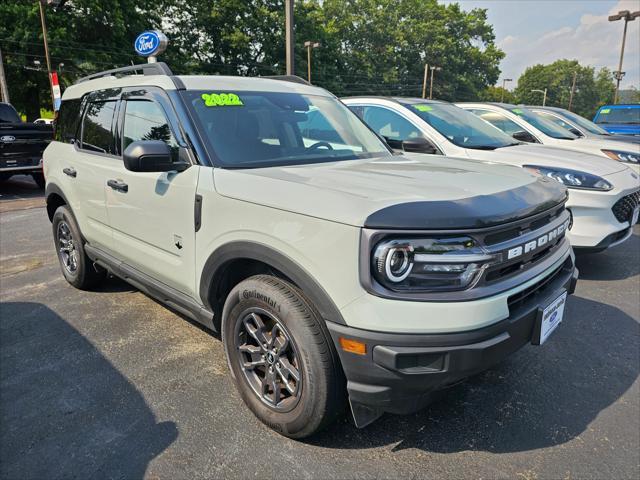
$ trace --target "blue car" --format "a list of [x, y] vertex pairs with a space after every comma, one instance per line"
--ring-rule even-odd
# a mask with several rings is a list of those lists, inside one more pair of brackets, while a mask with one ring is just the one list
[[640, 135], [640, 104], [620, 104], [616, 105], [605, 105], [599, 108], [592, 122], [597, 124], [612, 134], [627, 135]]

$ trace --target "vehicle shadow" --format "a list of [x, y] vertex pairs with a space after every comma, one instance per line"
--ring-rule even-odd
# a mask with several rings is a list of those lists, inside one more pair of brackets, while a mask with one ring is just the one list
[[424, 410], [409, 416], [386, 415], [365, 429], [359, 430], [345, 421], [312, 438], [308, 443], [329, 448], [358, 449], [396, 444], [392, 450], [413, 449], [441, 453], [472, 451], [499, 453], [521, 452], [561, 445], [579, 436], [602, 411], [617, 401], [631, 386], [640, 373], [638, 363], [640, 326], [637, 321], [615, 307], [575, 296], [569, 299], [565, 321], [543, 347], [527, 346], [495, 368], [442, 392], [439, 399]]
[[174, 442], [179, 432], [174, 422], [158, 422], [139, 391], [84, 337], [53, 311], [39, 303], [8, 302], [0, 304], [0, 421], [2, 428], [0, 435], [0, 477], [31, 479], [54, 478], [143, 478], [149, 462]]
[[630, 238], [620, 245], [600, 253], [588, 254], [576, 252], [576, 265], [580, 271], [580, 278], [587, 280], [595, 280], [606, 281], [627, 279], [640, 274], [640, 225], [636, 225]]
[[0, 181], [0, 199], [5, 200], [9, 200], [44, 197], [44, 189], [40, 189], [33, 180], [31, 176], [23, 175], [16, 175], [5, 181]]

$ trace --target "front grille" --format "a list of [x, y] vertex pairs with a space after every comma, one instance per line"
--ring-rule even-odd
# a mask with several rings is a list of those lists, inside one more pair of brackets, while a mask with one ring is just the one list
[[514, 227], [501, 230], [497, 232], [488, 234], [484, 238], [484, 243], [487, 247], [493, 245], [514, 239], [530, 231], [536, 230], [550, 223], [560, 215], [565, 210], [564, 203], [540, 216], [536, 216], [529, 220], [521, 221]]
[[639, 190], [619, 199], [612, 208], [612, 211], [617, 220], [621, 223], [630, 222], [634, 210], [640, 203], [640, 190]]
[[512, 312], [520, 307], [529, 299], [533, 296], [543, 293], [550, 287], [552, 282], [564, 271], [572, 267], [572, 259], [568, 257], [565, 262], [550, 274], [546, 277], [540, 280], [529, 287], [509, 297], [508, 302], [509, 311]]

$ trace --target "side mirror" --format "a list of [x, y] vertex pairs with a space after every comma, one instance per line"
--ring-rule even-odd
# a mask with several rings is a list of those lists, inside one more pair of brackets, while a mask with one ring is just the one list
[[415, 137], [402, 141], [402, 147], [405, 152], [419, 153], [430, 154], [434, 154], [438, 153], [436, 147], [427, 139], [423, 137]]
[[190, 165], [185, 162], [173, 162], [170, 147], [164, 142], [160, 140], [133, 141], [125, 150], [123, 154], [124, 165], [126, 169], [134, 172], [156, 172], [183, 171]]
[[518, 131], [512, 134], [513, 138], [519, 141], [530, 143], [538, 143], [537, 139], [530, 133], [527, 131], [521, 130], [523, 131]]
[[583, 134], [577, 129], [573, 127], [570, 127], [568, 130], [573, 134], [577, 136], [578, 137], [583, 137]]

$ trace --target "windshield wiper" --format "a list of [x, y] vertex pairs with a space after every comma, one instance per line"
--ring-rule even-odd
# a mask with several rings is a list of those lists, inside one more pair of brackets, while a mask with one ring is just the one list
[[498, 146], [486, 145], [485, 145], [468, 145], [465, 147], [470, 149], [487, 150], [494, 150], [501, 147]]

